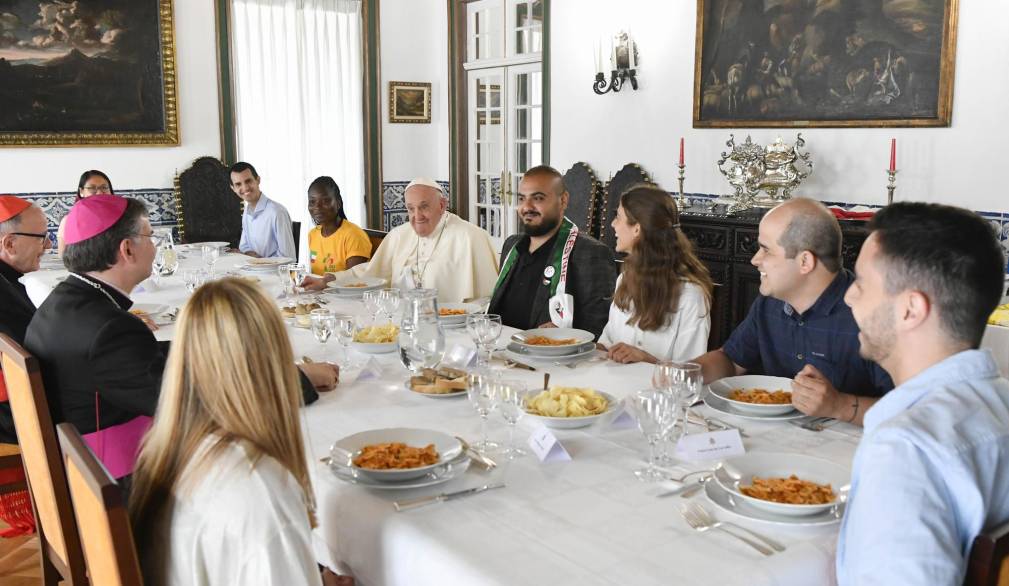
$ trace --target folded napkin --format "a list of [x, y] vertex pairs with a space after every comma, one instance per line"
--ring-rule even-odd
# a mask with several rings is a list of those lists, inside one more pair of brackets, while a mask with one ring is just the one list
[[860, 220], [867, 220], [872, 218], [876, 211], [865, 206], [856, 206], [850, 209], [846, 210], [836, 206], [830, 206], [828, 209], [832, 212], [837, 219]]

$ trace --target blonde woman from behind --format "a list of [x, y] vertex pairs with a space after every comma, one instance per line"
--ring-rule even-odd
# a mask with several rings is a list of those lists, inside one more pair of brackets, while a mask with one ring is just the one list
[[167, 364], [155, 421], [144, 441], [132, 480], [130, 511], [145, 580], [153, 585], [261, 585], [323, 584], [311, 551], [310, 531], [314, 523], [314, 502], [304, 452], [299, 415], [301, 393], [290, 342], [276, 307], [257, 286], [236, 278], [211, 282], [197, 290], [183, 310]]

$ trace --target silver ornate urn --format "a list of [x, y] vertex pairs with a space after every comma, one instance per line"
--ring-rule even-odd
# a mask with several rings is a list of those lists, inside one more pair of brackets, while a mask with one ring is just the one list
[[[731, 150], [722, 154], [717, 164], [720, 171], [734, 189], [735, 203], [728, 208], [730, 212], [741, 211], [757, 207], [771, 207], [791, 197], [792, 193], [814, 168], [809, 153], [800, 151], [805, 144], [799, 132], [794, 145], [785, 144], [780, 137], [765, 148], [755, 142], [748, 135], [743, 144], [737, 145], [732, 134], [726, 144]], [[800, 170], [797, 164], [805, 169]]]

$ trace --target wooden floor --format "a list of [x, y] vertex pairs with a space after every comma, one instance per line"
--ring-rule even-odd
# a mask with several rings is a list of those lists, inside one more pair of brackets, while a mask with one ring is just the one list
[[[39, 565], [40, 555], [37, 535], [9, 538], [0, 538], [0, 583], [4, 586], [36, 586], [42, 583]], [[6, 529], [7, 525], [0, 521], [0, 531]]]

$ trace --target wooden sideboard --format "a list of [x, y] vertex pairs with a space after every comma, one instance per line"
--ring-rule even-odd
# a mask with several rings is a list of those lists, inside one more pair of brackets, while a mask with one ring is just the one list
[[[753, 301], [759, 294], [759, 273], [750, 261], [757, 250], [758, 224], [766, 209], [758, 209], [728, 216], [722, 204], [709, 211], [708, 207], [692, 207], [681, 213], [681, 227], [692, 242], [699, 257], [707, 266], [716, 285], [713, 307], [709, 349], [720, 348], [732, 331], [746, 316]], [[865, 221], [844, 220], [840, 222], [843, 236], [842, 253], [844, 266], [851, 270], [867, 234]]]

